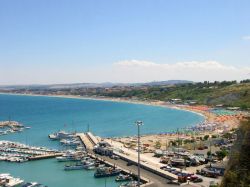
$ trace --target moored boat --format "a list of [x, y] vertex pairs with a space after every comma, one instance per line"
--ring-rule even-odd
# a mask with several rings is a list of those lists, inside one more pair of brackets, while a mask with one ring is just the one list
[[94, 175], [95, 178], [100, 178], [105, 177], [116, 176], [120, 174], [121, 170], [114, 167], [101, 167], [97, 168], [97, 169]]
[[65, 165], [64, 170], [68, 171], [71, 170], [79, 170], [84, 169], [84, 167], [82, 163], [75, 163], [77, 164], [69, 165]]
[[129, 181], [133, 179], [130, 175], [125, 175], [120, 173], [116, 178], [115, 181], [118, 182]]
[[119, 186], [120, 187], [137, 187], [138, 185], [138, 181], [129, 181], [131, 182], [124, 183]]

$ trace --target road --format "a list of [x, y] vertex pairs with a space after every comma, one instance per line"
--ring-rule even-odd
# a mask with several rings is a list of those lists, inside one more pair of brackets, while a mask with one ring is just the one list
[[[168, 179], [161, 177], [146, 170], [141, 168], [141, 175], [146, 178], [148, 179], [153, 183], [147, 186], [149, 187], [173, 187], [173, 185], [167, 184]], [[131, 172], [136, 174], [137, 172], [137, 166], [133, 165], [129, 166], [127, 166], [127, 162], [120, 159], [116, 160], [108, 158], [110, 157], [104, 156], [98, 156], [101, 158], [120, 167], [125, 169], [131, 171]]]

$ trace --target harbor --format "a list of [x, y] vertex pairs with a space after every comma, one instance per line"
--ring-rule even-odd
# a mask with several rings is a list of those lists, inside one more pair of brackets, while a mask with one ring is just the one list
[[[138, 181], [137, 166], [138, 166], [137, 153], [137, 149], [132, 149], [128, 147], [121, 141], [114, 138], [103, 138], [96, 136], [91, 132], [73, 132], [59, 131], [48, 135], [48, 138], [52, 141], [58, 142], [67, 149], [61, 151], [40, 147], [28, 146], [20, 143], [5, 141], [0, 141], [1, 159], [3, 161], [16, 162], [22, 162], [55, 158], [59, 162], [65, 162], [64, 168], [61, 168], [67, 172], [74, 170], [95, 170], [94, 177], [96, 178], [109, 177], [116, 177], [114, 180], [120, 182], [129, 181], [118, 185], [122, 187], [136, 186], [140, 180], [141, 186], [164, 186], [172, 181], [176, 181], [184, 183], [188, 181], [198, 183], [203, 181], [201, 175], [210, 176], [216, 178], [221, 175], [218, 169], [212, 171], [211, 167], [206, 167], [196, 174], [185, 169], [191, 161], [202, 164], [207, 163], [204, 156], [191, 154], [186, 150], [178, 148], [174, 151], [167, 151], [164, 153], [160, 150], [155, 150], [154, 155], [151, 156], [143, 153], [145, 150], [144, 144], [142, 145], [141, 160], [140, 167], [143, 173]], [[153, 157], [160, 157], [160, 160]], [[163, 162], [163, 158], [168, 161]]]
[[[48, 135], [51, 140], [57, 140], [64, 144], [65, 140], [68, 142], [77, 141], [76, 138], [80, 138], [78, 139], [82, 142], [76, 146], [74, 144], [70, 144], [72, 149], [73, 146], [76, 151], [69, 151], [62, 155], [56, 158], [58, 162], [75, 162], [70, 164], [65, 164], [64, 169], [65, 171], [76, 170], [84, 170], [82, 169], [90, 170], [94, 170], [96, 171], [94, 175], [95, 178], [109, 177], [116, 176], [115, 181], [120, 182], [129, 181], [119, 185], [119, 186], [124, 187], [136, 186], [138, 179], [138, 175], [130, 171], [128, 167], [121, 166], [115, 161], [118, 159], [110, 159], [114, 154], [110, 152], [110, 157], [107, 157], [96, 154], [94, 150], [101, 140], [101, 138], [94, 136], [91, 132], [81, 133], [68, 133], [64, 131], [59, 131], [59, 132]], [[140, 177], [141, 186], [147, 186], [151, 184], [150, 180], [144, 177]], [[83, 148], [84, 145], [85, 151]]]
[[40, 159], [51, 158], [62, 155], [63, 154], [59, 151], [45, 148], [46, 147], [38, 147], [30, 146], [23, 144], [15, 142], [5, 141], [0, 141], [0, 161], [19, 162], [25, 162], [31, 160], [36, 160]]
[[[122, 132], [121, 127], [117, 121], [118, 125], [112, 125], [113, 119], [104, 125], [110, 128], [107, 131], [103, 130], [107, 135], [102, 135], [94, 125], [89, 126], [87, 121], [82, 122], [79, 118], [71, 123], [64, 124], [70, 119], [64, 119], [64, 115], [56, 120], [50, 120], [53, 116], [48, 117], [40, 116], [40, 112], [37, 113], [38, 120], [32, 121], [24, 120], [19, 116], [16, 120], [21, 121], [25, 124], [32, 124], [32, 128], [25, 133], [11, 133], [1, 137], [12, 141], [3, 149], [5, 154], [0, 164], [2, 169], [1, 173], [9, 173], [14, 176], [19, 176], [27, 181], [38, 181], [49, 186], [62, 186], [69, 181], [75, 185], [72, 186], [81, 186], [83, 179], [89, 183], [89, 186], [103, 186], [106, 181], [110, 187], [134, 185], [138, 184], [138, 152], [140, 152], [140, 181], [141, 185], [152, 187], [171, 186], [171, 183], [185, 184], [189, 183], [198, 186], [209, 186], [210, 182], [217, 183], [221, 180], [221, 176], [223, 169], [219, 164], [223, 162], [218, 156], [216, 152], [226, 148], [229, 150], [233, 140], [227, 141], [223, 140], [222, 135], [228, 131], [230, 126], [220, 133], [215, 138], [211, 132], [218, 127], [218, 121], [209, 126], [210, 121], [200, 121], [203, 117], [194, 113], [184, 112], [180, 110], [173, 110], [169, 111], [164, 108], [155, 108], [156, 112], [163, 112], [167, 111], [164, 115], [173, 112], [177, 112], [177, 116], [181, 114], [189, 115], [198, 121], [189, 122], [195, 124], [189, 126], [185, 125], [175, 131], [165, 131], [165, 133], [153, 134], [148, 134], [144, 131], [140, 138], [140, 151], [137, 144], [138, 137], [134, 135], [136, 131], [133, 124], [123, 124], [129, 126], [128, 132], [133, 131], [132, 135], [116, 136], [108, 136], [111, 130], [116, 130], [118, 134]], [[66, 99], [67, 105], [74, 105], [75, 99]], [[48, 99], [50, 103], [55, 98], [42, 97], [42, 103]], [[61, 180], [53, 181], [49, 176], [55, 174], [55, 178]], [[208, 157], [207, 153], [210, 149], [211, 144], [212, 157]], [[33, 173], [23, 173], [22, 170], [26, 171], [32, 168]], [[13, 143], [16, 143], [20, 141], [22, 145], [15, 144], [16, 147], [11, 147]], [[192, 134], [188, 134], [187, 130], [196, 132]], [[95, 119], [91, 119], [92, 123], [96, 123]], [[147, 106], [150, 113], [151, 107]], [[157, 121], [153, 124], [161, 123]]]
[[21, 132], [26, 129], [28, 129], [31, 127], [26, 127], [22, 124], [16, 121], [13, 121], [10, 120], [6, 121], [0, 121], [0, 136], [2, 135], [6, 135], [12, 133]]

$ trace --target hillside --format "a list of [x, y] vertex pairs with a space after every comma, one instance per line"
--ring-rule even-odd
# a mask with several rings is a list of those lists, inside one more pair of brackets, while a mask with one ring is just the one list
[[247, 122], [242, 122], [238, 130], [237, 131], [237, 138], [232, 148], [231, 153], [229, 159], [228, 168], [227, 166], [226, 172], [222, 181], [221, 187], [249, 187], [250, 185], [250, 120], [249, 118]]
[[0, 88], [0, 92], [15, 93], [19, 93], [40, 94], [44, 95], [48, 94], [61, 95], [95, 96], [123, 98], [130, 98], [144, 100], [154, 100], [169, 101], [172, 99], [181, 99], [181, 103], [191, 102], [199, 104], [214, 105], [222, 104], [226, 106], [240, 107], [244, 109], [250, 108], [250, 80], [245, 80], [238, 83], [235, 81], [211, 82], [195, 83], [188, 81], [177, 81], [173, 80], [171, 81], [153, 82], [149, 83], [139, 84], [136, 83], [127, 85], [123, 84], [106, 83], [100, 84], [79, 84], [59, 85], [37, 86], [28, 86]]
[[149, 87], [146, 89], [133, 89], [128, 91], [124, 90], [107, 93], [98, 93], [101, 95], [112, 97], [137, 97], [141, 99], [149, 99], [166, 101], [177, 98], [184, 101], [191, 100], [195, 100], [198, 104], [202, 104], [213, 105], [222, 104], [226, 106], [237, 106], [243, 108], [250, 108], [250, 83], [245, 83], [223, 82], [221, 83], [199, 83], [193, 84], [191, 83], [187, 84], [183, 84], [171, 86], [159, 86]]

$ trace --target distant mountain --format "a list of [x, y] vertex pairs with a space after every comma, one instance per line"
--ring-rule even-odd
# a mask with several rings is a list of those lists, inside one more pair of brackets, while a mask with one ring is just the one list
[[41, 85], [14, 85], [4, 86], [0, 86], [0, 89], [5, 89], [9, 90], [18, 89], [66, 89], [85, 88], [99, 88], [97, 87], [106, 88], [110, 88], [116, 86], [156, 86], [169, 85], [180, 84], [189, 83], [193, 83], [192, 81], [182, 80], [168, 80], [166, 81], [157, 81], [142, 83], [114, 83], [110, 82], [98, 83], [79, 83], [65, 84], [61, 84]]
[[192, 81], [184, 80], [168, 80], [166, 81], [156, 81], [147, 83], [143, 83], [143, 85], [154, 86], [170, 85], [180, 84], [193, 83]]

